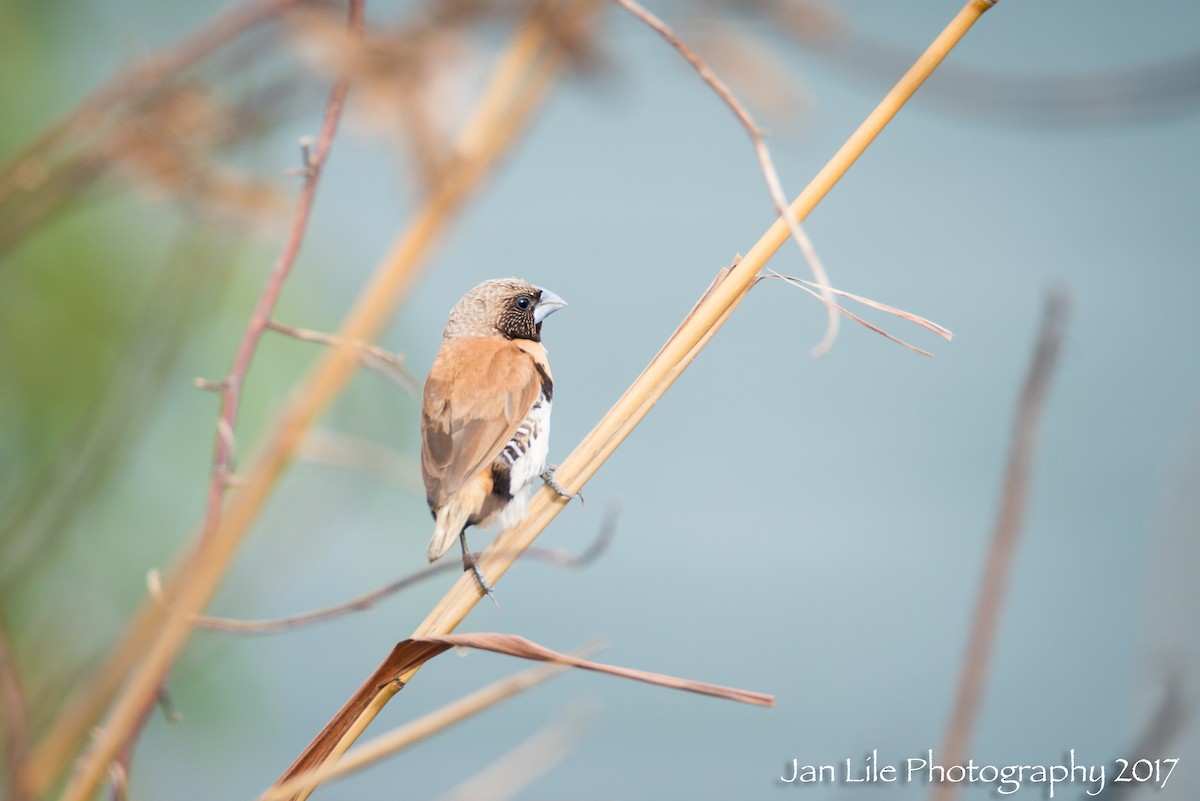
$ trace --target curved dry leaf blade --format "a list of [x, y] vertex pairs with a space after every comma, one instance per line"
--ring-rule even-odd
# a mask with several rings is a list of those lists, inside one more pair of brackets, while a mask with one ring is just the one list
[[769, 707], [774, 705], [774, 696], [766, 694], [697, 681], [636, 669], [594, 662], [554, 651], [519, 636], [499, 633], [469, 633], [431, 636], [407, 641], [434, 645], [476, 648], [532, 660], [556, 663], [608, 674], [660, 686], [756, 705]]
[[[408, 722], [349, 751], [339, 760], [327, 760], [313, 768], [279, 780], [260, 796], [258, 801], [275, 801], [299, 797], [334, 779], [360, 771], [412, 745], [534, 687], [566, 670], [567, 665], [541, 664], [500, 680], [460, 698], [440, 708]], [[601, 646], [597, 640], [578, 648], [578, 653], [593, 653]]]
[[399, 642], [385, 659], [310, 743], [304, 751], [275, 784], [280, 784], [291, 778], [314, 769], [322, 765], [353, 724], [384, 687], [409, 671], [448, 649], [449, 645], [427, 642], [420, 642], [409, 639]]

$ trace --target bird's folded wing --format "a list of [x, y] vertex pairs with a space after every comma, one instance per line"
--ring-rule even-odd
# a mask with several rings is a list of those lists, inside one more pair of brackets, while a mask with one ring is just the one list
[[447, 339], [438, 355], [425, 386], [422, 410], [423, 439], [422, 470], [428, 497], [433, 508], [441, 507], [469, 480], [486, 468], [507, 444], [538, 398], [540, 382], [533, 356], [510, 341], [490, 338]]

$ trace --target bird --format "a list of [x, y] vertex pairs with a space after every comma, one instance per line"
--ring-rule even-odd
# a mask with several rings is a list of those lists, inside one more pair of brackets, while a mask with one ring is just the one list
[[437, 561], [458, 539], [462, 549], [464, 570], [472, 570], [483, 592], [495, 599], [467, 546], [466, 531], [469, 526], [506, 528], [524, 519], [533, 485], [539, 478], [563, 497], [574, 498], [555, 481], [553, 467], [548, 466], [550, 421], [554, 384], [542, 338], [542, 325], [547, 317], [567, 304], [555, 293], [514, 277], [485, 281], [467, 292], [451, 309], [442, 334], [442, 341], [423, 388], [421, 416], [421, 465], [427, 500], [436, 525], [428, 548], [429, 562]]

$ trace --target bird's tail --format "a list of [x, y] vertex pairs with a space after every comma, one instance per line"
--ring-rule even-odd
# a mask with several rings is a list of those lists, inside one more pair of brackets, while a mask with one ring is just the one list
[[459, 500], [453, 499], [437, 512], [434, 532], [428, 548], [428, 558], [430, 562], [435, 561], [450, 549], [468, 522], [471, 512]]

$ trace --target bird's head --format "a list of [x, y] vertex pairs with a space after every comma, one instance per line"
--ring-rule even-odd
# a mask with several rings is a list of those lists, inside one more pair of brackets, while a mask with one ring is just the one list
[[444, 338], [488, 336], [499, 335], [509, 339], [526, 339], [540, 342], [542, 323], [547, 316], [566, 305], [565, 301], [550, 291], [515, 278], [489, 280], [477, 286], [464, 295], [452, 309], [443, 333]]

